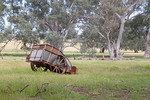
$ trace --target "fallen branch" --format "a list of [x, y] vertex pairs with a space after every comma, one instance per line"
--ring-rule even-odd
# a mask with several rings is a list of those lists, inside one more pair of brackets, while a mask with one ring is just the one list
[[26, 89], [26, 88], [32, 84], [34, 83], [29, 83], [31, 84], [27, 84], [26, 86], [23, 86], [25, 87], [21, 89], [20, 92], [20, 93]]
[[[39, 90], [38, 91], [35, 95], [36, 97], [39, 93], [44, 92], [42, 90], [44, 85], [48, 85], [50, 83], [43, 83]], [[46, 91], [46, 89], [43, 90]]]

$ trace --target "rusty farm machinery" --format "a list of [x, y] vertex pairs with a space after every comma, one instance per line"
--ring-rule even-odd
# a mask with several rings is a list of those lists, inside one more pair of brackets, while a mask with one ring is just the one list
[[48, 44], [36, 44], [38, 45], [33, 45], [33, 47], [32, 48], [29, 56], [27, 56], [26, 61], [31, 63], [31, 69], [34, 71], [45, 71], [50, 70], [51, 72], [62, 73], [62, 74], [66, 73], [75, 74], [76, 72], [76, 67], [71, 65], [71, 64], [68, 58], [59, 50], [53, 46], [52, 46]]

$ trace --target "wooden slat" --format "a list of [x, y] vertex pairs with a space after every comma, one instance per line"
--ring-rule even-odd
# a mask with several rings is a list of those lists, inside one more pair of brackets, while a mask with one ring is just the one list
[[50, 52], [49, 57], [47, 61], [48, 62], [49, 62], [52, 52], [51, 54]]

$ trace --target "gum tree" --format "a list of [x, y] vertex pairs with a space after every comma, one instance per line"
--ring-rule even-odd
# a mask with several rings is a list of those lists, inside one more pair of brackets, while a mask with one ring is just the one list
[[122, 37], [124, 33], [124, 27], [126, 22], [131, 20], [132, 18], [136, 16], [136, 15], [134, 16], [135, 11], [139, 10], [142, 3], [140, 0], [129, 0], [131, 1], [125, 0], [110, 0], [104, 1], [106, 0], [101, 0], [101, 1], [98, 13], [99, 18], [99, 22], [102, 27], [99, 28], [99, 33], [107, 42], [109, 54], [111, 58], [115, 58], [114, 57], [118, 58], [122, 57], [122, 54], [120, 52], [120, 46], [122, 41]]
[[144, 56], [146, 58], [150, 58], [150, 0], [147, 0], [147, 4], [145, 8], [145, 21], [148, 22], [147, 29], [148, 34], [147, 35], [147, 44]]
[[24, 5], [23, 0], [5, 0], [5, 3], [4, 3], [6, 6], [5, 15], [10, 26], [11, 26], [11, 31], [12, 29], [11, 33], [12, 35], [15, 39], [16, 40], [21, 40], [23, 44], [22, 49], [27, 50], [25, 49], [31, 48], [27, 46], [27, 44], [31, 44], [30, 45], [38, 42], [38, 37], [39, 37], [36, 29], [35, 28], [35, 21], [32, 20], [34, 19], [32, 15], [29, 11]]
[[1, 0], [0, 3], [0, 43], [2, 43], [1, 47], [0, 48], [0, 52], [4, 49], [7, 44], [12, 40], [11, 31], [11, 27], [9, 27], [5, 28], [5, 22], [4, 18], [6, 13], [6, 10], [7, 8], [5, 4], [5, 0]]
[[143, 50], [141, 51], [145, 50], [146, 44], [145, 46], [146, 41], [146, 37], [147, 33], [145, 28], [144, 30], [144, 26], [147, 26], [148, 23], [144, 20], [145, 16], [145, 14], [142, 14], [137, 16], [129, 22], [126, 23], [125, 32], [126, 34], [123, 35], [123, 40], [121, 48], [126, 49], [134, 50], [135, 53], [138, 53], [139, 50]]
[[[68, 35], [70, 31], [70, 30], [74, 28], [74, 24], [76, 24], [78, 20], [78, 14], [77, 9], [75, 5], [77, 1], [75, 0], [26, 0], [26, 7], [29, 8], [30, 11], [35, 18], [37, 25], [36, 29], [40, 29], [43, 30], [44, 33], [47, 33], [45, 39], [53, 45], [54, 45], [59, 48], [63, 51], [68, 45], [66, 47], [65, 43], [68, 39]], [[48, 38], [49, 37], [51, 38]]]

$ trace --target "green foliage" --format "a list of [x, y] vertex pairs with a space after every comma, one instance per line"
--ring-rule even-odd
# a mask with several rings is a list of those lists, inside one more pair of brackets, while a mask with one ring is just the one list
[[99, 34], [96, 36], [100, 38], [96, 38], [94, 39], [99, 39], [99, 46], [100, 44], [99, 48], [106, 47], [107, 47], [107, 43], [108, 43], [107, 39], [109, 39], [112, 43], [117, 40], [119, 29], [120, 19], [117, 18], [115, 14], [115, 13], [120, 11], [118, 11], [119, 9], [122, 10], [118, 7], [120, 7], [120, 2], [119, 2], [116, 0], [110, 0], [106, 2], [105, 0], [101, 0], [98, 4], [98, 8], [93, 10], [94, 14], [93, 14], [92, 18], [89, 19], [87, 23], [87, 24], [91, 24], [89, 25], [96, 27], [97, 29], [96, 31], [101, 33], [104, 36], [102, 36]]
[[72, 39], [76, 39], [78, 36], [76, 29], [75, 31], [75, 26], [74, 26], [70, 28], [68, 32], [68, 34], [66, 38], [68, 39], [66, 40]]
[[146, 32], [147, 30], [143, 28], [149, 23], [145, 22], [144, 17], [145, 19], [145, 15], [140, 15], [138, 16], [137, 16], [130, 22], [126, 24], [126, 29], [125, 27], [126, 31], [126, 34], [124, 36], [124, 40], [122, 46], [122, 48], [133, 50], [145, 50], [146, 42], [146, 38], [147, 34]]
[[[150, 9], [149, 11], [150, 7], [150, 0], [146, 0], [147, 2], [146, 3], [145, 10], [146, 14], [150, 14]], [[149, 17], [150, 15], [146, 16]]]
[[4, 2], [4, 0], [3, 0], [1, 1], [0, 2], [0, 34], [2, 34], [4, 30], [4, 26], [5, 24], [4, 19], [3, 16], [4, 18], [4, 13], [5, 5], [3, 4]]
[[[38, 20], [35, 20], [37, 25], [36, 24], [39, 33], [44, 34], [48, 33], [50, 30], [50, 33], [46, 35], [44, 35], [50, 37], [50, 39], [49, 40], [46, 36], [45, 38], [46, 40], [44, 41], [48, 41], [52, 44], [57, 46], [61, 46], [62, 49], [64, 45], [63, 43], [67, 41], [68, 39], [71, 40], [77, 36], [77, 33], [75, 31], [74, 26], [77, 22], [78, 17], [77, 13], [77, 9], [71, 9], [75, 7], [75, 4], [73, 0], [68, 1], [64, 1], [60, 0], [61, 1], [56, 0], [52, 1], [46, 0], [28, 0], [26, 4], [26, 7], [29, 8], [30, 12], [32, 12], [32, 16], [33, 16]], [[54, 38], [54, 36], [56, 40], [51, 40]], [[57, 35], [58, 37], [57, 39], [56, 37]], [[55, 41], [59, 40], [58, 41], [58, 42]], [[56, 36], [53, 35], [55, 34]]]
[[87, 48], [86, 43], [82, 43], [80, 49], [81, 54], [87, 53], [88, 49]]
[[148, 24], [147, 26], [150, 26], [150, 0], [147, 0], [147, 1], [146, 5], [144, 9], [146, 10], [144, 10], [145, 12], [145, 22], [149, 23]]
[[45, 36], [46, 43], [49, 43], [55, 47], [59, 49], [61, 49], [58, 47], [61, 47], [63, 38], [64, 37], [60, 36], [57, 32], [53, 32], [49, 31], [51, 32], [47, 33], [46, 38]]
[[0, 33], [0, 43], [3, 43], [12, 39], [13, 37], [12, 30], [10, 26], [7, 28], [5, 28], [3, 33]]
[[90, 57], [96, 57], [96, 54], [97, 52], [95, 48], [91, 48], [87, 50], [89, 51], [86, 53], [88, 53]]
[[83, 31], [80, 36], [81, 40], [82, 40], [81, 45], [82, 43], [80, 51], [82, 53], [87, 53], [85, 52], [89, 53], [90, 56], [94, 57], [95, 53], [96, 55], [95, 48], [96, 47], [98, 47], [99, 42], [99, 38], [96, 37], [99, 37], [98, 30], [95, 26], [89, 25], [85, 26], [83, 26]]
[[21, 40], [23, 43], [28, 44], [26, 43], [30, 43], [33, 44], [31, 43], [35, 44], [39, 41], [38, 38], [39, 38], [38, 34], [36, 30], [34, 32], [33, 29], [34, 28], [32, 24], [25, 20], [20, 20], [19, 25], [17, 28], [19, 30], [16, 30], [16, 38], [17, 40]]
[[[93, 51], [97, 46], [98, 48], [105, 47], [106, 47], [108, 42], [107, 40], [109, 39], [111, 43], [117, 40], [119, 29], [120, 23], [120, 19], [117, 18], [115, 13], [117, 13], [123, 16], [125, 11], [135, 2], [137, 1], [138, 2], [142, 0], [126, 0], [120, 1], [116, 0], [81, 0], [25, 0], [24, 5], [23, 4], [23, 0], [1, 0], [0, 3], [0, 13], [3, 17], [7, 17], [8, 22], [11, 26], [13, 36], [17, 38], [17, 40], [21, 40], [25, 44], [29, 43], [32, 44], [36, 43], [41, 39], [45, 39], [45, 41], [54, 45], [59, 48], [61, 46], [62, 49], [66, 41], [68, 43], [70, 42], [72, 46], [77, 43], [77, 32], [75, 31], [76, 25], [81, 23], [86, 26], [84, 27], [86, 28], [82, 27], [84, 32], [81, 37], [83, 45], [81, 45], [82, 52], [86, 52], [89, 51], [84, 49], [87, 49], [94, 48]], [[3, 18], [0, 18], [1, 23], [0, 24], [0, 30], [3, 30], [0, 33], [4, 33], [4, 22]], [[133, 12], [132, 8], [140, 9], [139, 3], [138, 4], [127, 11], [129, 15]], [[145, 8], [148, 13], [149, 11], [149, 3], [148, 1], [148, 6]], [[102, 38], [98, 32], [100, 32], [104, 35], [105, 39]], [[108, 35], [109, 31], [111, 33]], [[141, 44], [144, 42], [143, 40]]]
[[144, 51], [146, 47], [146, 37], [148, 32], [147, 32], [149, 25], [149, 17], [148, 19], [149, 13], [149, 4], [150, 4], [149, 0], [147, 0], [146, 5], [144, 5], [144, 6], [143, 10], [144, 8], [143, 14], [137, 16], [131, 21], [126, 24], [127, 27], [125, 28], [126, 30], [126, 34], [124, 36], [124, 41], [122, 45], [122, 48], [133, 50], [135, 49], [138, 50], [142, 50]]
[[0, 3], [0, 17], [3, 16], [4, 16], [4, 12], [6, 8], [5, 3], [4, 5], [5, 0], [1, 0]]

